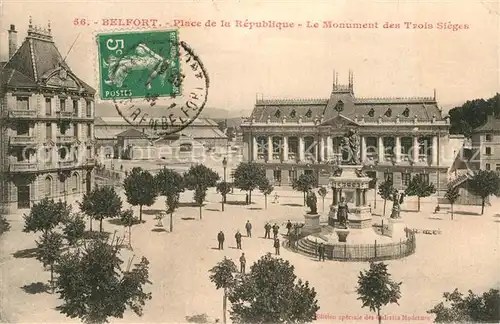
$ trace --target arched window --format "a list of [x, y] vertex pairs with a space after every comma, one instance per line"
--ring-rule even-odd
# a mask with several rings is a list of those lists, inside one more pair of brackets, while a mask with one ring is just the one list
[[49, 176], [48, 175], [45, 179], [45, 193], [47, 197], [53, 196], [52, 195], [52, 178]]
[[72, 190], [73, 192], [77, 192], [78, 191], [78, 187], [79, 177], [77, 173], [74, 173], [72, 177]]

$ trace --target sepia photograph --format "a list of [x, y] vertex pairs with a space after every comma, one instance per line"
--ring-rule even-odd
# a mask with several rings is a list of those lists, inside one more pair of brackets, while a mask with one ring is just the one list
[[0, 322], [5, 323], [401, 323], [500, 323], [500, 0], [423, 1], [407, 0], [260, 1], [172, 0], [0, 0]]

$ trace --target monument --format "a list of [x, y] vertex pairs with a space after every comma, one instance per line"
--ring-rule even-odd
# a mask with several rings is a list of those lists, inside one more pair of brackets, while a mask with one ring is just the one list
[[315, 193], [310, 189], [306, 197], [306, 203], [307, 207], [311, 210], [305, 214], [304, 216], [305, 220], [304, 225], [301, 232], [307, 235], [309, 234], [321, 232], [320, 221], [320, 216], [317, 212], [317, 198]]
[[392, 199], [393, 203], [391, 214], [389, 221], [389, 236], [393, 236], [394, 234], [405, 230], [405, 225], [400, 215], [401, 208], [401, 204], [403, 203], [405, 195], [404, 193], [400, 193], [396, 190], [394, 190]]

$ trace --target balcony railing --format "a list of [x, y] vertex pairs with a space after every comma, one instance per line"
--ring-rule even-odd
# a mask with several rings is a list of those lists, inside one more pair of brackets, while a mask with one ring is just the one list
[[75, 166], [76, 165], [76, 161], [74, 160], [69, 160], [67, 161], [59, 161], [58, 164], [59, 168], [71, 168]]
[[38, 166], [36, 162], [12, 162], [14, 163], [10, 163], [10, 171], [13, 172], [20, 172], [37, 171], [38, 167]]
[[19, 135], [15, 136], [11, 136], [10, 139], [10, 144], [13, 145], [31, 145], [35, 143], [36, 141], [36, 137], [34, 136]]
[[86, 163], [89, 164], [94, 164], [96, 163], [96, 159], [93, 157], [87, 157], [86, 159]]
[[71, 143], [75, 141], [75, 137], [70, 135], [61, 135], [57, 136], [57, 142], [60, 143]]
[[69, 118], [73, 117], [73, 112], [71, 111], [57, 111], [56, 114], [57, 117], [60, 118]]
[[9, 117], [14, 118], [36, 118], [37, 116], [37, 111], [35, 110], [9, 110]]

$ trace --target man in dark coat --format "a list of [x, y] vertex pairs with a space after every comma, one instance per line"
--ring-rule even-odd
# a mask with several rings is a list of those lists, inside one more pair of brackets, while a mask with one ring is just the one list
[[292, 228], [292, 224], [290, 220], [289, 219], [286, 225], [287, 230], [287, 234], [289, 237]]
[[224, 233], [221, 231], [220, 231], [217, 236], [217, 238], [219, 245], [219, 250], [223, 250], [224, 248], [223, 249], [224, 239]]
[[267, 222], [265, 225], [265, 237], [263, 238], [270, 238], [270, 234], [272, 226]]
[[278, 238], [277, 237], [274, 241], [275, 254], [278, 255], [280, 255], [280, 242]]
[[247, 237], [251, 237], [252, 224], [251, 224], [248, 219], [247, 222], [245, 226], [246, 228], [247, 233]]
[[279, 226], [275, 223], [272, 228], [273, 229], [274, 239], [277, 239], [279, 228]]
[[244, 274], [245, 272], [246, 260], [245, 255], [243, 252], [240, 258], [240, 272]]
[[235, 235], [236, 242], [237, 246], [237, 249], [242, 249], [241, 244], [241, 240], [242, 236], [239, 230], [238, 230], [236, 234]]
[[318, 249], [319, 262], [320, 261], [325, 261], [325, 247], [323, 243], [320, 243], [317, 249]]

